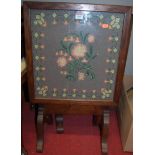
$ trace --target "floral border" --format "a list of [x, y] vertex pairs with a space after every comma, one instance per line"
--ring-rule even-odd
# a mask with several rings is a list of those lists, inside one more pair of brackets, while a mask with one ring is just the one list
[[[110, 16], [110, 20], [103, 16], [105, 15], [102, 14], [98, 15], [84, 14], [80, 13], [80, 18], [74, 18], [74, 22], [77, 24], [83, 23], [83, 20], [86, 24], [90, 25], [95, 22], [94, 21], [95, 19], [98, 23], [98, 26], [103, 29], [111, 29], [109, 30], [116, 29], [120, 29], [120, 18], [118, 16], [112, 15]], [[36, 15], [34, 21], [33, 20], [34, 25], [38, 26], [38, 25], [42, 27], [46, 27], [51, 24], [53, 25], [57, 25], [59, 21], [60, 21], [66, 26], [70, 24], [71, 19], [73, 19], [73, 15], [66, 12], [65, 11], [63, 15], [58, 15], [56, 11], [52, 13], [50, 19], [51, 17], [51, 23], [47, 23], [47, 21], [45, 19], [45, 14], [44, 12], [40, 12], [42, 13]], [[75, 17], [78, 15], [78, 11], [75, 15]], [[61, 20], [59, 20], [60, 18]]]
[[[69, 97], [74, 98], [78, 97], [83, 98], [83, 99], [88, 97], [93, 99], [100, 98], [104, 99], [109, 98], [112, 93], [112, 84], [113, 86], [115, 76], [114, 76], [116, 69], [116, 64], [115, 66], [116, 61], [115, 57], [118, 53], [118, 49], [116, 48], [119, 38], [117, 35], [109, 36], [109, 38], [108, 39], [111, 45], [108, 49], [107, 47], [107, 51], [109, 54], [109, 58], [106, 59], [106, 63], [107, 63], [111, 64], [109, 68], [105, 69], [105, 72], [107, 76], [105, 77], [104, 82], [106, 84], [106, 88], [101, 88], [101, 89], [100, 93], [95, 90], [90, 91], [84, 90], [78, 90], [74, 89], [71, 91], [69, 91], [65, 88], [61, 90], [56, 88], [53, 88], [53, 90], [49, 90], [46, 82], [46, 78], [44, 76], [44, 72], [46, 69], [43, 62], [44, 62], [45, 58], [44, 56], [39, 53], [40, 50], [44, 50], [46, 45], [42, 44], [41, 39], [45, 37], [45, 34], [42, 32], [34, 32], [33, 37], [36, 43], [35, 45], [34, 43], [34, 49], [36, 53], [34, 60], [36, 64], [35, 68], [37, 76], [36, 77], [36, 89], [38, 94], [44, 97], [46, 97], [49, 95], [55, 97], [59, 96], [65, 98]], [[86, 21], [88, 25], [92, 24], [93, 20], [96, 19], [100, 28], [112, 30], [115, 29], [119, 30], [120, 28], [120, 18], [116, 16], [112, 15], [111, 14], [110, 20], [108, 20], [101, 14], [102, 15], [94, 16], [87, 16], [87, 21]], [[47, 23], [44, 11], [39, 14], [35, 15], [35, 19], [33, 23], [35, 26], [39, 26], [44, 28], [48, 26], [50, 26], [50, 24], [56, 25], [61, 20], [57, 20], [60, 18], [59, 17], [56, 12], [53, 12], [51, 16], [51, 23]], [[67, 14], [69, 13], [64, 13], [63, 16], [63, 20], [62, 20], [64, 25], [68, 25], [70, 22], [71, 15]], [[80, 24], [82, 22], [78, 19], [73, 20], [76, 24]], [[59, 54], [59, 52], [57, 52], [57, 57]]]

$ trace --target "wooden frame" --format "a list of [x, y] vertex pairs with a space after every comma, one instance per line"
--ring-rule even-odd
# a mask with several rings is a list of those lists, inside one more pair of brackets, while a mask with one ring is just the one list
[[[27, 61], [28, 69], [28, 73], [29, 93], [30, 99], [32, 103], [40, 103], [45, 104], [43, 103], [64, 104], [73, 104], [92, 105], [94, 105], [115, 106], [119, 102], [119, 98], [121, 89], [126, 60], [130, 36], [131, 18], [131, 14], [132, 10], [131, 7], [125, 6], [120, 6], [102, 5], [84, 4], [80, 4], [60, 3], [51, 3], [45, 2], [47, 3], [37, 2], [38, 3], [32, 2], [24, 2], [24, 18], [25, 38]], [[116, 79], [115, 91], [113, 100], [108, 102], [102, 101], [95, 101], [95, 103], [94, 104], [92, 100], [88, 101], [79, 100], [75, 101], [71, 100], [56, 100], [40, 99], [36, 99], [34, 96], [34, 81], [33, 76], [32, 53], [31, 40], [32, 42], [31, 35], [30, 25], [29, 14], [29, 9], [55, 9], [76, 10], [94, 11], [113, 12], [124, 13], [125, 16], [123, 29], [122, 36], [120, 53], [118, 67]]]
[[[121, 92], [123, 77], [127, 55], [130, 37], [131, 27], [131, 20], [132, 8], [128, 6], [122, 6], [102, 5], [84, 4], [80, 4], [52, 2], [24, 2], [24, 18], [25, 40], [26, 53], [27, 67], [27, 71], [29, 90], [30, 102], [39, 105], [38, 109], [36, 113], [36, 118], [37, 140], [37, 152], [43, 152], [43, 125], [45, 116], [52, 113], [56, 114], [56, 122], [57, 132], [60, 133], [64, 131], [63, 126], [63, 121], [62, 114], [93, 114], [94, 125], [99, 125], [101, 133], [101, 145], [103, 154], [107, 154], [107, 143], [109, 119], [109, 113], [106, 109], [114, 108], [118, 105]], [[30, 9], [50, 9], [55, 10], [59, 9], [65, 10], [88, 11], [103, 12], [120, 13], [124, 14], [124, 20], [123, 24], [120, 51], [118, 60], [118, 64], [116, 76], [116, 80], [113, 99], [111, 100], [99, 100], [65, 99], [45, 99], [35, 98], [34, 84], [33, 73], [32, 47], [31, 25], [30, 19]]]

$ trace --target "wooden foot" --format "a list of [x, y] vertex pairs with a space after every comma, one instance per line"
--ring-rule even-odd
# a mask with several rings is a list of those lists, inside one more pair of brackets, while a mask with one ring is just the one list
[[47, 122], [49, 124], [53, 124], [53, 118], [51, 114], [49, 114], [45, 116], [45, 122]]
[[36, 130], [37, 134], [37, 146], [36, 151], [40, 153], [44, 152], [43, 151], [44, 136], [44, 129], [43, 131], [44, 127], [44, 118], [43, 107], [38, 107], [37, 117], [36, 128], [37, 132]]
[[107, 142], [109, 131], [109, 120], [110, 112], [107, 110], [106, 109], [103, 113], [103, 118], [101, 126], [101, 143], [102, 155], [108, 155], [108, 146]]
[[101, 125], [102, 115], [93, 115], [93, 125], [96, 126], [100, 126]]
[[55, 116], [56, 128], [56, 132], [59, 133], [64, 133], [63, 122], [63, 115], [57, 114]]

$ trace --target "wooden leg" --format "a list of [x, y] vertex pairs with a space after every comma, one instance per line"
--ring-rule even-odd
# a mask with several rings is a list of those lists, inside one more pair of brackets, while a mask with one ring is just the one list
[[43, 147], [44, 135], [44, 129], [43, 131], [44, 127], [44, 118], [43, 107], [38, 107], [37, 117], [36, 128], [37, 132], [36, 130], [37, 134], [37, 146], [36, 151], [40, 153], [44, 152], [43, 151]]
[[53, 124], [53, 118], [51, 114], [49, 114], [45, 116], [45, 122], [47, 122], [49, 124]]
[[100, 126], [102, 118], [102, 115], [93, 115], [93, 125], [96, 126]]
[[101, 131], [101, 143], [102, 155], [108, 155], [108, 147], [107, 140], [109, 132], [109, 116], [110, 114], [108, 110], [104, 110], [103, 115], [103, 117], [101, 118], [103, 118], [101, 126], [100, 125]]
[[55, 115], [56, 129], [57, 133], [64, 133], [63, 122], [63, 115], [57, 114]]

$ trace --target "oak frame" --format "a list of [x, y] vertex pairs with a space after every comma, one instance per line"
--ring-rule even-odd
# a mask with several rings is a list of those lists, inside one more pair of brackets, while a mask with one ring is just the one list
[[[38, 104], [55, 104], [72, 105], [76, 104], [81, 105], [90, 105], [94, 106], [98, 105], [99, 106], [110, 107], [114, 107], [118, 105], [122, 86], [123, 76], [125, 68], [126, 61], [129, 43], [130, 38], [131, 26], [131, 18], [132, 8], [129, 6], [124, 6], [104, 5], [84, 4], [70, 3], [50, 2], [24, 2], [24, 21], [25, 39], [26, 55], [28, 79], [29, 90], [29, 94], [31, 103]], [[32, 44], [31, 46], [32, 40], [31, 33], [30, 18], [29, 9], [57, 9], [72, 10], [93, 11], [122, 13], [125, 15], [122, 34], [120, 51], [117, 70], [116, 81], [113, 100], [109, 101], [99, 100], [82, 100], [62, 99], [64, 100], [58, 99], [45, 99], [35, 98], [34, 87], [33, 70], [32, 49]]]

